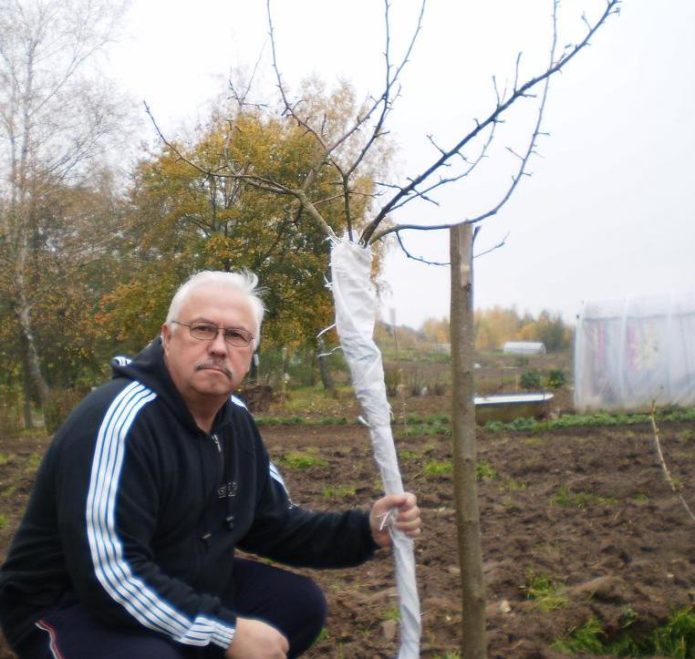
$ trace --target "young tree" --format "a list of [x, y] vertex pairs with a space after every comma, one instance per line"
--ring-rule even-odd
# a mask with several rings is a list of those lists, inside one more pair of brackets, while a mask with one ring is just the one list
[[[268, 11], [274, 69], [285, 116], [296, 123], [314, 141], [313, 162], [304, 180], [294, 182], [278, 181], [270, 171], [246, 168], [244, 164], [229, 159], [225, 167], [214, 171], [203, 169], [207, 174], [237, 182], [290, 199], [303, 213], [303, 219], [322, 229], [334, 242], [332, 257], [337, 322], [343, 348], [351, 368], [356, 392], [365, 411], [386, 490], [401, 487], [399, 474], [393, 475], [394, 449], [385, 425], [389, 420], [378, 391], [372, 399], [367, 391], [383, 374], [378, 351], [366, 335], [373, 327], [372, 294], [362, 277], [368, 277], [370, 246], [392, 234], [409, 257], [401, 236], [408, 230], [450, 230], [452, 246], [452, 347], [456, 354], [454, 379], [459, 382], [454, 404], [455, 427], [456, 505], [458, 512], [463, 597], [462, 656], [483, 657], [486, 653], [480, 543], [477, 509], [465, 506], [475, 492], [475, 431], [473, 407], [472, 279], [474, 227], [501, 210], [517, 188], [536, 149], [550, 79], [582, 51], [609, 16], [617, 11], [618, 0], [607, 0], [603, 11], [593, 22], [585, 19], [585, 32], [557, 53], [555, 28], [546, 67], [526, 78], [522, 77], [521, 58], [517, 58], [514, 78], [510, 89], [496, 89], [496, 103], [484, 120], [476, 120], [473, 129], [444, 147], [431, 138], [434, 155], [429, 165], [406, 179], [378, 182], [368, 208], [370, 219], [365, 224], [354, 210], [356, 204], [364, 205], [365, 191], [357, 185], [364, 167], [386, 135], [388, 121], [397, 98], [402, 72], [409, 60], [422, 23], [425, 5], [423, 1], [412, 35], [400, 58], [394, 58], [391, 39], [390, 2], [385, 1], [384, 85], [378, 94], [368, 98], [342, 132], [327, 130], [326, 114], [313, 108], [300, 94], [293, 96], [282, 76], [269, 0]], [[399, 224], [393, 219], [404, 207], [415, 201], [432, 203], [443, 189], [469, 178], [487, 156], [496, 136], [496, 128], [507, 119], [512, 108], [531, 99], [537, 100], [537, 118], [522, 150], [508, 149], [515, 162], [515, 174], [486, 210], [461, 220], [435, 226]], [[408, 574], [398, 586], [402, 597], [401, 658], [419, 656], [419, 607], [403, 606], [415, 576]], [[343, 207], [342, 223], [347, 239], [340, 240], [322, 213], [323, 206], [339, 197]], [[315, 177], [329, 175], [333, 183], [330, 194], [311, 187]], [[396, 563], [399, 568], [407, 562], [408, 547], [401, 545], [396, 534]], [[554, 23], [559, 2], [552, 2]]]
[[37, 297], [39, 252], [43, 248], [42, 239], [52, 219], [44, 213], [46, 202], [58, 186], [67, 186], [79, 181], [88, 173], [87, 164], [99, 155], [99, 147], [117, 124], [119, 113], [113, 95], [101, 78], [90, 74], [89, 66], [96, 54], [109, 40], [125, 5], [109, 0], [8, 0], [0, 5], [0, 269], [0, 295], [9, 314], [7, 319], [17, 335], [27, 399], [32, 388], [44, 404], [48, 397], [49, 389], [37, 339], [34, 301]]

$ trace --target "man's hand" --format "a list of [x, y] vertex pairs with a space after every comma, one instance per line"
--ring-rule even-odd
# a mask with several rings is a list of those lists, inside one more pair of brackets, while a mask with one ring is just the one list
[[413, 539], [421, 533], [421, 523], [420, 512], [415, 495], [410, 492], [398, 495], [388, 495], [375, 502], [370, 513], [370, 525], [374, 541], [381, 547], [388, 547], [391, 543], [391, 539], [388, 526], [392, 526]]
[[254, 619], [237, 617], [236, 631], [232, 642], [225, 652], [225, 659], [286, 659], [289, 646], [287, 638], [278, 630], [265, 622]]

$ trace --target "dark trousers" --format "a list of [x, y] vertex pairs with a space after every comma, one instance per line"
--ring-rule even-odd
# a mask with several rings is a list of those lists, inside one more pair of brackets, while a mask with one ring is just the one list
[[[224, 650], [212, 645], [205, 648], [195, 648], [176, 643], [145, 629], [122, 629], [105, 626], [90, 615], [79, 602], [72, 602], [47, 613], [36, 623], [35, 631], [15, 649], [21, 659], [210, 659], [224, 657]], [[235, 559], [233, 582], [229, 587], [234, 599], [233, 609], [242, 617], [261, 619], [279, 630], [288, 638], [290, 645], [289, 657], [297, 657], [310, 647], [323, 627], [326, 616], [326, 603], [322, 592], [312, 580], [265, 564], [243, 559]]]

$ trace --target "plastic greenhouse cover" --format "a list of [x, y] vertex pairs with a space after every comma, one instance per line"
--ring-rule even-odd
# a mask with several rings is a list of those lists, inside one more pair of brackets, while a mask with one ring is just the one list
[[[335, 304], [336, 326], [342, 349], [350, 369], [354, 390], [368, 424], [376, 462], [380, 471], [385, 492], [389, 494], [401, 494], [403, 489], [391, 427], [391, 411], [387, 398], [381, 354], [373, 339], [375, 323], [376, 297], [370, 277], [372, 257], [371, 251], [345, 239], [332, 239], [331, 269], [332, 275], [331, 286]], [[391, 529], [401, 616], [399, 659], [416, 659], [419, 655], [419, 646], [421, 631], [420, 608], [416, 585], [413, 541], [401, 532]]]
[[634, 410], [648, 408], [651, 404], [689, 406], [695, 405], [695, 292], [681, 295], [587, 302], [579, 319], [575, 336], [574, 374], [575, 386], [575, 407], [580, 410], [601, 409], [617, 409]]

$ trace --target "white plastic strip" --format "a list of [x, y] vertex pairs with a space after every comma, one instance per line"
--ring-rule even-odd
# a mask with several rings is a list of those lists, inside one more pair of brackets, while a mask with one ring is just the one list
[[[336, 316], [336, 328], [345, 357], [350, 369], [354, 389], [368, 423], [376, 461], [380, 471], [385, 492], [390, 495], [404, 492], [390, 422], [391, 412], [387, 398], [381, 353], [373, 339], [375, 323], [376, 297], [370, 277], [372, 256], [370, 250], [348, 241], [334, 239], [332, 243], [331, 267], [332, 285]], [[391, 529], [401, 616], [399, 659], [418, 659], [421, 629], [420, 607], [417, 590], [413, 541], [404, 534]]]

